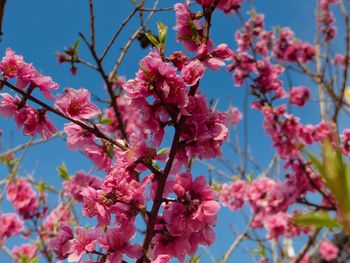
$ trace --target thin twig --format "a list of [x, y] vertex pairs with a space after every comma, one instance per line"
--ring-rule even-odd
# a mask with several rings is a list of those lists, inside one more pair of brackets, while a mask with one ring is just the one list
[[91, 42], [91, 46], [94, 47], [95, 45], [95, 17], [94, 13], [93, 0], [89, 0], [89, 4], [90, 18], [90, 28]]
[[343, 76], [342, 87], [339, 96], [338, 100], [335, 105], [335, 109], [333, 117], [333, 121], [337, 124], [337, 118], [341, 107], [343, 102], [343, 99], [347, 83], [348, 75], [349, 58], [350, 52], [350, 26], [349, 17], [346, 10], [343, 0], [339, 0], [338, 2], [339, 6], [340, 9], [345, 21], [345, 45], [346, 49], [345, 54], [345, 64], [343, 70]]
[[310, 236], [307, 242], [303, 247], [297, 258], [292, 261], [292, 263], [299, 263], [303, 258], [309, 249], [315, 242], [319, 233], [320, 233], [320, 229], [316, 229]]
[[237, 237], [231, 245], [223, 257], [221, 263], [226, 263], [230, 256], [238, 245], [246, 236], [247, 231], [248, 231], [251, 224], [254, 218], [254, 216], [249, 222], [240, 235], [238, 236]]
[[[115, 41], [124, 28], [127, 24], [129, 22], [139, 9], [140, 7], [140, 5], [136, 6], [138, 7], [135, 7], [125, 20], [124, 20], [116, 31], [111, 40], [104, 51], [100, 58], [101, 63], [102, 62], [109, 51], [113, 45]], [[144, 1], [141, 1], [141, 3], [143, 4]]]
[[[137, 38], [144, 28], [149, 22], [154, 13], [155, 12], [150, 12], [144, 24], [139, 27], [129, 39], [124, 46], [119, 57], [118, 57], [117, 61], [109, 75], [109, 79], [110, 81], [114, 79], [117, 74], [119, 68], [128, 50], [135, 39]], [[156, 0], [153, 6], [153, 8], [156, 8], [158, 5], [160, 0]]]
[[[13, 154], [27, 147], [27, 145], [29, 142], [22, 144], [15, 147], [6, 151], [6, 152], [0, 154], [0, 159], [9, 155], [9, 154]], [[38, 144], [39, 144], [49, 141], [45, 139], [40, 138], [42, 139], [33, 140], [31, 143], [31, 146]], [[63, 136], [64, 132], [60, 131], [52, 135], [50, 139], [54, 139], [52, 138]]]
[[[41, 106], [46, 110], [51, 112], [79, 126], [85, 130], [93, 134], [97, 137], [101, 139], [105, 140], [109, 142], [113, 145], [124, 151], [128, 150], [128, 148], [125, 144], [111, 138], [107, 136], [99, 130], [96, 125], [90, 126], [80, 121], [78, 121], [67, 116], [61, 112], [50, 106], [45, 103], [22, 90], [11, 84], [6, 79], [2, 79], [0, 82], [16, 92], [20, 94], [35, 103]], [[142, 160], [139, 162], [148, 168], [157, 176], [161, 176], [161, 172], [151, 163], [147, 160]]]

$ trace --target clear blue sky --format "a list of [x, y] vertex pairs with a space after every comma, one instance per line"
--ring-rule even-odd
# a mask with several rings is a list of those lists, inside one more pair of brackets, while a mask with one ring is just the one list
[[[77, 88], [83, 86], [102, 97], [107, 97], [100, 77], [89, 69], [79, 65], [78, 76], [70, 75], [68, 65], [59, 66], [53, 54], [57, 51], [69, 46], [77, 40], [79, 31], [89, 34], [88, 1], [59, 0], [61, 1], [34, 0], [32, 1], [7, 1], [6, 11], [3, 26], [4, 35], [3, 40], [0, 44], [0, 57], [4, 53], [6, 48], [10, 47], [23, 56], [27, 62], [31, 62], [46, 75], [50, 75], [61, 87], [60, 91], [67, 86]], [[43, 145], [31, 147], [24, 159], [22, 172], [32, 172], [35, 168], [35, 177], [45, 179], [51, 184], [58, 187], [61, 182], [57, 177], [56, 167], [64, 160], [70, 172], [81, 170], [90, 170], [92, 166], [90, 162], [80, 154], [66, 150], [63, 140], [56, 139]], [[295, 0], [265, 0], [256, 2], [256, 12], [265, 13], [267, 28], [278, 25], [282, 27], [289, 26], [295, 31], [298, 38], [312, 42], [314, 26], [313, 8], [315, 1]], [[101, 52], [117, 27], [132, 9], [131, 1], [99, 0], [96, 3], [96, 25], [98, 50]], [[209, 72], [201, 88], [209, 99], [219, 99], [218, 109], [226, 110], [228, 103], [228, 94], [232, 97], [233, 104], [243, 110], [245, 89], [233, 87], [231, 75], [224, 70], [219, 72]], [[243, 228], [246, 222], [239, 213], [233, 214], [223, 208], [219, 218], [217, 230], [217, 243], [208, 249], [219, 259], [227, 249], [234, 238], [234, 233], [232, 229], [238, 230]], [[249, 144], [254, 157], [264, 166], [269, 162], [272, 152], [269, 142], [262, 129], [262, 119], [260, 113], [251, 110], [248, 115], [249, 125]], [[216, 44], [226, 42], [234, 48], [234, 33], [240, 25], [238, 18], [232, 15], [226, 17], [219, 11], [213, 18], [212, 37]], [[120, 74], [132, 78], [138, 68], [138, 62], [148, 51], [140, 48], [138, 43], [134, 43], [123, 65], [120, 70]], [[16, 130], [13, 122], [2, 118], [0, 127], [4, 132], [2, 149], [6, 149], [11, 146], [29, 139], [21, 137], [21, 131]], [[169, 26], [168, 53], [182, 48], [175, 40], [173, 28], [175, 21], [174, 12], [165, 12], [155, 15], [150, 25], [154, 30], [156, 21], [161, 21]], [[105, 66], [107, 70], [111, 69], [119, 54], [119, 48], [123, 46], [128, 36], [137, 28], [139, 22], [136, 18], [120, 38], [106, 60]], [[304, 112], [302, 122], [308, 122], [319, 118], [318, 110], [311, 104]], [[244, 247], [240, 247], [234, 254], [237, 262], [253, 262], [249, 255], [245, 252]], [[224, 155], [234, 162], [238, 162], [235, 154], [226, 147]], [[207, 170], [203, 166], [197, 165], [194, 174], [207, 174]], [[308, 80], [294, 78], [294, 85], [311, 84]], [[172, 6], [176, 1], [172, 0], [161, 0], [161, 6], [166, 7]], [[81, 44], [82, 54], [88, 60], [92, 61], [86, 48]], [[62, 128], [62, 120], [52, 117], [60, 130]], [[201, 262], [210, 262], [204, 253]], [[241, 12], [245, 15], [249, 8], [247, 4]], [[0, 251], [0, 262], [6, 262], [4, 256]], [[243, 131], [243, 124], [238, 125], [241, 136]], [[0, 179], [6, 174], [2, 168]], [[3, 208], [7, 212], [12, 209], [7, 206]], [[15, 239], [10, 244], [16, 243]]]

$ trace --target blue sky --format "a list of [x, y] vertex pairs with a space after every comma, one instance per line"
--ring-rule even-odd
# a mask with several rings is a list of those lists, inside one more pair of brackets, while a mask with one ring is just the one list
[[[4, 35], [3, 40], [0, 44], [0, 57], [4, 53], [6, 48], [10, 47], [18, 53], [24, 56], [27, 62], [31, 62], [46, 75], [51, 76], [61, 87], [58, 93], [65, 87], [85, 87], [102, 97], [107, 97], [102, 80], [96, 73], [80, 65], [77, 76], [70, 75], [68, 65], [58, 65], [53, 53], [74, 43], [78, 38], [78, 32], [89, 34], [88, 1], [59, 0], [61, 1], [35, 0], [31, 1], [7, 1], [6, 11], [3, 26]], [[35, 170], [35, 177], [46, 180], [51, 184], [58, 187], [61, 182], [57, 177], [56, 167], [65, 161], [69, 171], [90, 170], [92, 166], [90, 162], [80, 154], [75, 152], [69, 152], [65, 147], [65, 143], [58, 138], [45, 144], [32, 147], [24, 158], [22, 172], [31, 172]], [[289, 26], [295, 31], [298, 38], [312, 42], [313, 38], [314, 23], [313, 10], [316, 1], [294, 0], [263, 0], [256, 1], [255, 8], [258, 13], [265, 13], [266, 23], [267, 28], [279, 25], [280, 27]], [[132, 9], [131, 1], [100, 0], [95, 2], [96, 11], [97, 51], [102, 52], [117, 27]], [[228, 96], [232, 97], [233, 105], [243, 109], [244, 103], [245, 89], [233, 87], [232, 76], [223, 69], [219, 72], [209, 72], [200, 86], [209, 99], [219, 100], [218, 106], [219, 110], [226, 110], [228, 105]], [[250, 148], [255, 159], [264, 166], [268, 163], [273, 153], [268, 138], [263, 134], [261, 114], [255, 111], [249, 111], [246, 117], [249, 124], [249, 130], [248, 135]], [[246, 222], [239, 213], [233, 214], [223, 208], [219, 218], [217, 230], [217, 242], [209, 249], [219, 259], [227, 249], [234, 238], [234, 233], [232, 229], [238, 230], [243, 228]], [[241, 25], [238, 18], [234, 15], [224, 16], [220, 11], [213, 17], [212, 38], [216, 44], [226, 42], [234, 48], [234, 33]], [[131, 79], [138, 68], [138, 61], [149, 51], [140, 49], [139, 43], [134, 42], [119, 72]], [[5, 149], [29, 139], [22, 137], [21, 132], [16, 130], [13, 121], [1, 118], [0, 127], [4, 132], [1, 148]], [[181, 46], [175, 42], [175, 35], [172, 29], [175, 22], [174, 12], [163, 12], [155, 15], [149, 27], [155, 30], [155, 22], [161, 21], [169, 26], [168, 53], [177, 50], [181, 50]], [[105, 66], [108, 72], [112, 68], [120, 52], [119, 48], [123, 46], [129, 36], [138, 27], [139, 23], [137, 17], [126, 29], [116, 43], [105, 62]], [[302, 122], [314, 122], [319, 119], [318, 108], [312, 103], [303, 112]], [[252, 262], [251, 257], [245, 252], [244, 247], [240, 247], [234, 254], [238, 262]], [[237, 163], [237, 156], [225, 146], [224, 151], [225, 157]], [[295, 85], [311, 85], [310, 81], [296, 76], [293, 80]], [[208, 174], [207, 169], [200, 165], [196, 165], [194, 174]], [[85, 46], [81, 44], [82, 55], [88, 60], [92, 61], [88, 51]], [[160, 6], [171, 7], [176, 1], [170, 0], [162, 0]], [[58, 129], [62, 129], [63, 121], [55, 117], [51, 116], [57, 125]], [[247, 3], [241, 11], [244, 16], [250, 8]], [[242, 123], [237, 127], [242, 137], [243, 127]], [[0, 262], [6, 262], [4, 256], [0, 251]], [[204, 253], [202, 262], [210, 262]], [[4, 211], [10, 211], [9, 207], [5, 206]], [[0, 179], [5, 175], [3, 168]]]

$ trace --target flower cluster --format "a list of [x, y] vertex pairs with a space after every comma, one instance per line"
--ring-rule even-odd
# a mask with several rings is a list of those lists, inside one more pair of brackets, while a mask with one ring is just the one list
[[23, 179], [17, 178], [14, 182], [10, 183], [7, 190], [7, 199], [11, 202], [13, 206], [24, 219], [28, 219], [32, 217], [38, 216], [38, 208], [39, 202], [35, 192], [32, 188], [32, 186], [28, 181]]
[[81, 193], [82, 192], [84, 187], [90, 187], [94, 189], [100, 189], [102, 184], [102, 180], [98, 177], [91, 175], [87, 174], [83, 171], [79, 171], [71, 178], [63, 183], [63, 188], [65, 192], [64, 193], [69, 196], [73, 197], [77, 202], [81, 202], [83, 201], [83, 197]]
[[53, 100], [54, 98], [50, 92], [59, 88], [58, 84], [52, 81], [51, 77], [46, 76], [42, 75], [34, 68], [32, 64], [29, 64], [24, 61], [22, 56], [16, 55], [14, 51], [7, 48], [5, 56], [0, 63], [0, 67], [1, 73], [3, 77], [12, 78], [17, 77], [17, 82], [16, 87], [20, 89], [25, 89], [26, 86], [29, 86], [27, 92], [31, 92], [35, 88], [39, 88], [46, 98]]
[[325, 41], [329, 41], [335, 38], [337, 30], [335, 26], [334, 27], [335, 19], [331, 10], [330, 9], [331, 5], [337, 3], [337, 0], [321, 0], [320, 3], [320, 11], [318, 15], [318, 19], [322, 26], [321, 31], [324, 35], [324, 37]]
[[96, 117], [100, 112], [97, 106], [90, 102], [90, 93], [86, 89], [82, 88], [77, 90], [70, 88], [66, 88], [65, 93], [57, 98], [55, 102], [57, 108], [67, 116], [75, 120], [87, 120]]
[[16, 214], [12, 213], [3, 213], [5, 214], [0, 214], [0, 222], [1, 226], [0, 231], [0, 242], [1, 244], [5, 243], [8, 238], [18, 235], [24, 228], [23, 222], [20, 219]]
[[[27, 99], [24, 95], [22, 99], [16, 96], [14, 97], [7, 93], [1, 93], [2, 98], [0, 102], [0, 114], [5, 117], [9, 117], [14, 118], [19, 129], [23, 127], [23, 134], [33, 136], [38, 133], [45, 139], [49, 139], [56, 130], [56, 129], [52, 123], [48, 120], [45, 109], [41, 109], [37, 110], [26, 103]], [[48, 99], [54, 99], [54, 98], [50, 91], [57, 89], [58, 85], [52, 81], [51, 77], [41, 75], [31, 64], [24, 62], [23, 57], [15, 54], [11, 49], [7, 49], [5, 56], [0, 63], [0, 70], [3, 77], [8, 78], [17, 78], [17, 82], [16, 87], [21, 90], [23, 90], [27, 87], [25, 94], [30, 95], [35, 88], [39, 88]]]
[[[64, 130], [68, 149], [81, 152], [93, 162], [95, 169], [100, 170], [100, 177], [81, 171], [71, 175], [65, 174], [59, 203], [49, 213], [46, 205], [45, 184], [38, 184], [39, 198], [32, 187], [32, 182], [17, 176], [9, 179], [6, 190], [7, 198], [20, 216], [9, 213], [0, 214], [0, 246], [9, 238], [18, 235], [29, 237], [35, 230], [41, 239], [12, 249], [14, 261], [35, 261], [37, 253], [41, 253], [52, 261], [54, 253], [59, 261], [82, 262], [89, 258], [90, 262], [124, 262], [126, 257], [142, 262], [166, 263], [174, 259], [184, 262], [187, 256], [195, 256], [199, 245], [210, 246], [215, 240], [215, 228], [221, 203], [232, 211], [248, 207], [252, 213], [251, 228], [266, 230], [267, 239], [274, 242], [282, 237], [287, 240], [311, 232], [309, 227], [298, 225], [293, 218], [300, 213], [295, 203], [317, 210], [322, 209], [338, 211], [337, 205], [325, 182], [302, 153], [307, 146], [326, 141], [341, 148], [345, 155], [350, 154], [350, 130], [346, 129], [339, 139], [336, 125], [324, 121], [313, 125], [305, 125], [279, 100], [288, 99], [291, 105], [303, 107], [311, 97], [310, 88], [303, 86], [293, 86], [286, 92], [283, 81], [283, 74], [289, 65], [309, 73], [308, 63], [314, 60], [317, 50], [310, 44], [295, 38], [293, 31], [287, 27], [270, 31], [265, 29], [265, 16], [252, 11], [248, 20], [234, 35], [237, 47], [233, 52], [227, 43], [214, 44], [210, 30], [214, 10], [220, 10], [227, 14], [237, 12], [245, 0], [197, 0], [190, 5], [190, 1], [174, 4], [176, 39], [190, 55], [178, 50], [167, 55], [165, 42], [166, 28], [159, 24], [159, 38], [148, 36], [155, 47], [141, 60], [135, 77], [127, 81], [113, 72], [108, 77], [102, 68], [102, 61], [109, 48], [101, 58], [95, 56], [93, 43], [89, 46], [110, 95], [109, 106], [103, 111], [92, 101], [90, 92], [84, 88], [66, 88], [55, 98], [51, 93], [59, 87], [50, 77], [44, 76], [9, 48], [0, 63], [1, 83], [22, 96], [0, 93], [0, 115], [13, 118], [24, 135], [34, 136], [38, 134], [45, 139], [50, 139], [57, 130], [46, 115], [48, 111], [65, 118]], [[209, 104], [201, 88], [207, 69], [218, 71], [228, 62], [227, 70], [232, 73], [235, 86], [248, 84], [253, 98], [251, 107], [261, 112], [263, 117], [263, 129], [270, 139], [284, 172], [279, 179], [269, 176], [269, 171], [248, 181], [244, 178], [223, 184], [219, 192], [208, 183], [205, 175], [195, 176], [192, 165], [194, 160], [221, 157], [224, 141], [229, 137], [229, 129], [240, 122], [242, 115], [238, 108], [230, 106], [225, 113]], [[337, 0], [321, 0], [318, 20], [326, 43], [335, 37], [334, 17], [329, 8]], [[71, 62], [72, 74], [76, 73], [75, 63], [84, 63], [78, 58], [77, 43], [58, 57], [60, 62]], [[334, 260], [340, 250], [328, 240], [320, 244], [320, 254], [326, 260]], [[80, 225], [74, 212], [75, 205], [81, 206], [81, 213], [90, 224], [85, 228]], [[141, 217], [145, 224], [143, 243], [136, 237], [136, 226]], [[37, 87], [48, 100], [54, 100], [53, 108], [33, 95]], [[334, 65], [348, 66], [346, 55], [336, 55]], [[22, 220], [32, 220], [36, 228], [25, 234]], [[309, 196], [314, 193], [321, 193], [321, 205], [310, 203]], [[327, 81], [314, 74], [309, 74], [316, 82]], [[41, 105], [41, 110], [29, 105], [29, 101]], [[172, 136], [171, 144], [166, 138], [167, 132]], [[305, 262], [309, 259], [306, 253], [300, 262]], [[15, 77], [16, 85], [7, 82]]]
[[313, 59], [315, 55], [315, 48], [308, 43], [303, 43], [299, 40], [294, 39], [294, 34], [290, 28], [282, 28], [279, 33], [279, 37], [276, 42], [276, 46], [274, 52], [277, 58], [284, 61], [301, 63], [305, 63]]
[[319, 249], [321, 255], [323, 259], [324, 259], [327, 261], [331, 261], [336, 259], [338, 255], [339, 251], [339, 248], [332, 242], [328, 240], [325, 240], [321, 242]]
[[156, 226], [157, 232], [153, 240], [155, 247], [151, 258], [155, 259], [160, 255], [169, 255], [183, 261], [186, 254], [193, 255], [196, 251], [199, 244], [208, 245], [212, 244], [215, 238], [215, 234], [212, 228], [215, 224], [220, 206], [215, 200], [217, 194], [215, 190], [208, 185], [204, 176], [196, 177], [193, 181], [191, 173], [185, 172], [186, 173], [176, 175], [174, 181], [172, 189], [176, 195], [176, 200], [170, 200], [163, 207], [164, 211], [162, 217], [159, 218]]

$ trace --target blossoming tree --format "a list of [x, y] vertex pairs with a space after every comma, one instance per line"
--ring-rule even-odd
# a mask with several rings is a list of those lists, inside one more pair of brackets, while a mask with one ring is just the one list
[[[202, 0], [180, 2], [170, 7], [156, 0], [151, 5], [144, 0], [129, 2], [133, 7], [102, 52], [96, 48], [95, 9], [93, 0], [88, 0], [90, 35], [78, 33], [88, 53], [80, 52], [80, 41], [56, 54], [60, 63], [69, 65], [72, 75], [79, 74], [79, 67], [87, 67], [103, 80], [108, 99], [97, 98], [86, 88], [62, 88], [50, 77], [40, 71], [9, 47], [0, 63], [1, 85], [0, 115], [13, 120], [24, 136], [29, 136], [29, 142], [4, 151], [1, 155], [2, 162], [8, 169], [8, 175], [1, 178], [0, 247], [10, 261], [23, 263], [68, 261], [73, 262], [154, 262], [161, 263], [177, 261], [206, 262], [212, 257], [221, 262], [239, 262], [234, 252], [239, 245], [248, 244], [252, 261], [271, 262], [317, 262], [325, 261], [344, 262], [349, 258], [350, 208], [350, 170], [345, 158], [350, 152], [350, 131], [339, 122], [350, 112], [348, 73], [350, 61], [350, 5], [342, 0], [316, 0], [315, 21], [316, 25], [315, 40], [312, 44], [298, 39], [290, 28], [266, 28], [264, 20], [269, 16], [260, 13], [243, 0]], [[236, 126], [244, 117], [237, 107], [231, 106], [223, 113], [218, 110], [214, 103], [208, 102], [202, 84], [204, 76], [220, 70], [227, 70], [226, 76], [233, 79], [233, 85], [247, 90], [252, 111], [260, 111], [264, 131], [276, 153], [268, 167], [262, 168], [249, 153], [247, 145], [239, 140]], [[79, 151], [93, 163], [95, 174], [84, 168], [71, 175], [64, 164], [58, 167], [62, 185], [54, 186], [22, 173], [22, 158], [33, 144], [43, 143], [55, 137], [65, 139], [67, 151]], [[217, 220], [221, 206], [235, 213], [242, 211], [249, 218], [223, 255], [211, 255], [209, 246], [215, 243], [215, 228], [217, 224], [227, 224], [227, 220]], [[211, 35], [216, 14], [237, 17], [241, 22], [232, 43], [221, 43]], [[176, 18], [175, 33], [182, 50], [172, 50], [167, 46], [168, 26], [158, 21], [158, 33], [152, 34], [147, 28], [156, 12], [167, 12]], [[136, 75], [128, 80], [118, 74], [131, 45], [138, 40], [147, 52], [136, 67]], [[137, 14], [141, 22], [120, 51], [113, 67], [108, 70], [104, 63], [120, 34]], [[317, 100], [321, 114], [321, 119], [307, 125], [292, 110], [304, 107], [312, 100]], [[225, 179], [198, 173], [192, 164], [199, 162], [213, 173], [226, 176], [218, 167], [217, 157], [233, 170]], [[239, 156], [238, 170], [229, 160], [229, 152], [221, 150], [225, 144], [232, 146]], [[312, 87], [292, 85], [292, 78], [299, 76], [312, 81]], [[334, 54], [331, 43], [342, 45], [343, 51]], [[337, 32], [333, 9], [339, 13], [339, 28]], [[65, 122], [62, 128], [52, 120], [59, 117]], [[11, 239], [19, 240], [13, 248], [8, 245]], [[58, 200], [57, 207], [51, 207], [52, 200]], [[236, 142], [228, 141], [230, 131]], [[248, 17], [242, 15], [242, 10], [250, 11]]]

